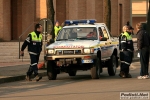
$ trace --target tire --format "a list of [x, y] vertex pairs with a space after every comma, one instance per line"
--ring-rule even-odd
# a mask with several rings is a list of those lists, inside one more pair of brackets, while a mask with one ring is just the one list
[[117, 62], [118, 64], [117, 59], [115, 55], [112, 55], [110, 60], [108, 62], [108, 66], [107, 67], [109, 68], [107, 68], [109, 76], [115, 76], [116, 72], [117, 64]]
[[56, 80], [57, 74], [55, 67], [56, 69], [56, 65], [54, 61], [48, 61], [47, 64], [47, 75], [49, 80]]
[[91, 78], [94, 79], [99, 79], [100, 75], [100, 63], [101, 63], [99, 58], [97, 58], [94, 62], [93, 66], [92, 64], [91, 73]]
[[68, 72], [69, 76], [76, 76], [76, 72], [78, 71], [74, 70], [72, 71], [70, 71]]

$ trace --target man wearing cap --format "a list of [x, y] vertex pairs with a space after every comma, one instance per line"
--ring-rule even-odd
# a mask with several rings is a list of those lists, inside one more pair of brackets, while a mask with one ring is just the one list
[[123, 28], [124, 32], [121, 37], [120, 42], [120, 49], [122, 54], [120, 58], [121, 58], [121, 68], [119, 76], [123, 78], [131, 78], [132, 77], [129, 72], [129, 67], [132, 62], [133, 53], [134, 49], [133, 45], [132, 36], [133, 28], [130, 26], [125, 25]]

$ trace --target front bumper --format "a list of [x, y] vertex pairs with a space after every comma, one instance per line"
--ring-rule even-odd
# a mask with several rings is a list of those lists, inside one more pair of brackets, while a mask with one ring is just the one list
[[74, 59], [78, 58], [83, 59], [96, 59], [97, 55], [95, 54], [89, 54], [85, 55], [47, 55], [43, 58], [45, 58], [45, 60], [50, 60], [63, 59], [70, 58]]

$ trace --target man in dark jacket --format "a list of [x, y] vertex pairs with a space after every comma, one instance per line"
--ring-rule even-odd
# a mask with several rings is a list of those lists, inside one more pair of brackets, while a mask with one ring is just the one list
[[148, 79], [149, 77], [148, 69], [149, 65], [149, 52], [150, 40], [149, 35], [146, 31], [145, 29], [144, 31], [142, 24], [140, 23], [139, 22], [136, 26], [138, 32], [137, 33], [137, 47], [139, 51], [140, 55], [140, 59], [141, 67], [140, 76], [136, 77], [139, 79]]
[[41, 79], [42, 79], [42, 77], [38, 75], [38, 69], [37, 65], [39, 60], [40, 53], [42, 50], [42, 33], [41, 35], [42, 29], [42, 25], [40, 24], [36, 24], [35, 27], [35, 31], [31, 32], [26, 39], [23, 44], [21, 48], [21, 54], [23, 57], [24, 51], [24, 50], [28, 45], [28, 50], [30, 57], [31, 63], [29, 68], [27, 72], [26, 79], [26, 80], [31, 81], [32, 81], [31, 78], [32, 73], [34, 72], [35, 80], [38, 81]]

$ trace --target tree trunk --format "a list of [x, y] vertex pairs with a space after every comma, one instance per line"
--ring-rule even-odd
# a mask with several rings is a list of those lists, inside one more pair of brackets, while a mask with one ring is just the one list
[[[47, 18], [51, 20], [52, 21], [53, 27], [54, 27], [54, 15], [55, 13], [53, 4], [53, 0], [47, 0]], [[51, 36], [52, 34], [52, 39], [56, 38], [55, 37], [54, 32], [54, 28], [53, 29], [52, 27]]]
[[111, 29], [111, 1], [109, 0], [103, 0], [104, 2], [104, 22], [107, 26], [110, 31]]
[[[149, 8], [147, 16], [147, 25], [146, 29], [150, 36], [150, 5]], [[150, 4], [150, 0], [149, 1], [149, 6]]]

